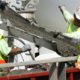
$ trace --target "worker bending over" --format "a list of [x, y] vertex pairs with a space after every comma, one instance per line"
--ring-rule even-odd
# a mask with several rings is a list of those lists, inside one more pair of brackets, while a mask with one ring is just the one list
[[9, 56], [13, 56], [20, 53], [21, 52], [30, 51], [31, 49], [30, 45], [29, 44], [25, 45], [21, 48], [15, 48], [9, 47], [4, 35], [4, 30], [0, 29], [0, 65], [2, 63], [6, 63], [8, 55]]
[[[66, 8], [65, 6], [59, 6], [59, 8], [63, 15], [65, 20], [68, 25], [68, 28], [66, 33], [62, 33], [62, 35], [66, 36], [71, 38], [80, 40], [80, 7], [77, 8], [75, 13], [73, 14], [75, 15], [70, 14]], [[77, 65], [80, 65], [80, 55], [78, 55], [78, 57], [76, 65], [77, 68], [80, 68], [80, 66]], [[79, 48], [80, 48], [80, 45], [76, 46]], [[75, 41], [74, 40], [74, 42], [75, 42]]]

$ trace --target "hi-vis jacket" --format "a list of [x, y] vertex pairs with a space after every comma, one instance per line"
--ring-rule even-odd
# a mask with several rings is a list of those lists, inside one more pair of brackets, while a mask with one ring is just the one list
[[0, 35], [0, 63], [5, 63], [6, 61], [7, 56], [11, 50], [10, 46], [9, 48], [7, 43], [5, 39], [5, 37], [4, 39], [2, 35]]
[[74, 22], [74, 18], [72, 14], [71, 14], [66, 10], [64, 10], [63, 13], [63, 15], [65, 19], [68, 26], [67, 31], [66, 33], [63, 33], [63, 35], [73, 38], [78, 39], [80, 39], [80, 29], [77, 28], [77, 26], [75, 26], [73, 20]]

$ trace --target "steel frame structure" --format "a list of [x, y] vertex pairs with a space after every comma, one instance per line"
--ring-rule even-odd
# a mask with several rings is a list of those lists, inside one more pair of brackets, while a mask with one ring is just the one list
[[[54, 47], [53, 47], [55, 43], [53, 40], [54, 40], [53, 35], [53, 33], [45, 31], [46, 30], [39, 27], [37, 27], [35, 26], [30, 24], [30, 22], [26, 19], [25, 19], [18, 14], [14, 11], [8, 7], [5, 8], [7, 9], [3, 12], [1, 12], [2, 18], [9, 19], [13, 25], [17, 27], [17, 28], [21, 30], [17, 31], [19, 30], [14, 30], [13, 32], [13, 29], [11, 30], [12, 26], [10, 29], [11, 31], [13, 36], [14, 35], [15, 35], [19, 37], [19, 36], [23, 38], [24, 39], [28, 40], [35, 43], [35, 44], [45, 47], [49, 49], [54, 50]], [[16, 63], [12, 63], [0, 64], [0, 68], [5, 67], [17, 66], [28, 65], [37, 64], [48, 63], [52, 63], [51, 68], [50, 66], [49, 76], [49, 80], [66, 80], [66, 69], [65, 64], [64, 62], [68, 61], [72, 61], [76, 60], [76, 57], [60, 57], [62, 58], [58, 58], [46, 61], [34, 61], [30, 62], [18, 63], [20, 64]], [[31, 80], [35, 80], [33, 77]], [[57, 64], [58, 62], [58, 66]], [[23, 32], [25, 33], [22, 33]]]

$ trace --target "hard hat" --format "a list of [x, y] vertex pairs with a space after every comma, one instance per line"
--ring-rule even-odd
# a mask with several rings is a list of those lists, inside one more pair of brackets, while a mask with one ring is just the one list
[[76, 10], [75, 14], [74, 12], [76, 19], [80, 20], [80, 5]]
[[4, 36], [8, 36], [8, 32], [2, 29], [0, 29], [0, 35]]

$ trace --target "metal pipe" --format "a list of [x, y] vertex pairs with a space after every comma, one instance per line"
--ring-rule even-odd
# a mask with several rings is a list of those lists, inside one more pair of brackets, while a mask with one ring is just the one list
[[37, 64], [50, 63], [63, 62], [69, 61], [73, 61], [77, 59], [77, 57], [75, 56], [71, 57], [62, 57], [51, 59], [45, 60], [35, 61], [31, 61], [27, 62], [29, 61], [25, 62], [15, 63], [10, 63], [0, 64], [0, 68], [7, 67], [12, 67], [19, 66], [32, 65]]

